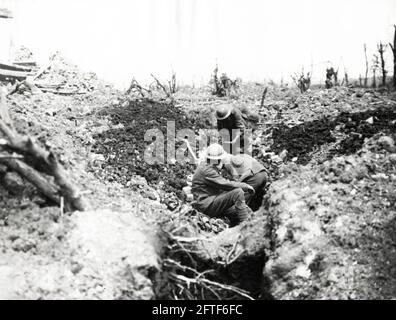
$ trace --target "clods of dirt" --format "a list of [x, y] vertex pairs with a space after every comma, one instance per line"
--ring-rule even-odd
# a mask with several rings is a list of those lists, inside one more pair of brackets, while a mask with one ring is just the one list
[[[288, 150], [288, 161], [297, 156], [297, 163], [302, 164], [307, 164], [311, 159], [314, 151], [316, 151], [323, 145], [337, 142], [337, 145], [329, 150], [328, 158], [344, 154], [348, 155], [354, 153], [362, 147], [364, 140], [373, 136], [374, 134], [381, 133], [385, 134], [396, 133], [396, 111], [392, 108], [380, 108], [373, 110], [369, 110], [362, 112], [343, 112], [334, 118], [324, 118], [289, 127], [285, 125], [281, 125], [273, 129], [272, 135], [273, 141], [271, 148], [274, 152], [278, 153], [284, 150]], [[344, 136], [341, 141], [337, 141], [336, 134]]]
[[396, 258], [394, 230], [394, 224], [396, 212], [396, 167], [393, 159], [394, 155], [385, 149], [380, 141], [392, 141], [394, 137], [376, 135], [366, 141], [359, 152], [348, 156], [338, 156], [316, 167], [305, 166], [289, 171], [289, 175], [273, 183], [270, 189], [270, 214], [274, 222], [274, 249], [268, 262], [265, 267], [265, 273], [270, 280], [271, 286], [270, 291], [276, 299], [380, 299], [394, 297], [396, 291], [394, 262]]
[[[188, 118], [184, 111], [171, 104], [165, 103], [145, 101], [131, 101], [126, 107], [116, 107], [110, 110], [103, 110], [100, 115], [109, 116], [114, 126], [113, 128], [93, 136], [96, 142], [92, 147], [92, 151], [105, 157], [105, 161], [102, 165], [99, 174], [111, 181], [117, 181], [126, 186], [136, 176], [143, 176], [149, 184], [153, 185], [167, 192], [171, 192], [181, 197], [182, 188], [186, 185], [186, 177], [193, 172], [195, 165], [191, 164], [184, 164], [173, 161], [167, 161], [168, 153], [167, 154], [167, 130], [169, 122], [174, 122], [175, 130], [186, 129], [194, 130], [195, 126]], [[153, 141], [145, 141], [145, 134], [150, 129], [159, 130], [163, 145], [163, 163], [150, 164], [145, 159], [145, 152]], [[169, 146], [176, 149], [180, 144], [176, 141]], [[173, 139], [171, 134], [168, 139]]]

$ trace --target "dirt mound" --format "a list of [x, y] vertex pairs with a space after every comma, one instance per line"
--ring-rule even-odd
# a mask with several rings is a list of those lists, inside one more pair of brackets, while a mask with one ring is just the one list
[[269, 277], [271, 284], [271, 293], [278, 299], [381, 299], [394, 297], [396, 291], [394, 262], [396, 258], [395, 251], [394, 222], [396, 211], [396, 187], [395, 154], [384, 149], [382, 141], [388, 141], [392, 138], [383, 139], [377, 135], [365, 143], [359, 154], [337, 157], [314, 168], [308, 167], [291, 169], [287, 177], [276, 182], [271, 186], [270, 213], [273, 218], [275, 234], [274, 240], [275, 248], [265, 268], [265, 274]]
[[392, 108], [386, 107], [373, 110], [369, 110], [362, 112], [342, 112], [335, 118], [325, 118], [303, 123], [299, 125], [290, 127], [285, 125], [281, 125], [274, 129], [272, 134], [273, 142], [271, 150], [278, 153], [285, 149], [288, 151], [288, 161], [297, 156], [297, 163], [302, 164], [306, 164], [311, 160], [313, 153], [325, 144], [331, 144], [337, 142], [328, 152], [328, 159], [336, 155], [344, 154], [348, 155], [354, 153], [361, 148], [365, 139], [371, 137], [377, 133], [381, 133], [385, 134], [396, 133], [396, 111]]
[[380, 108], [375, 110], [370, 110], [365, 112], [355, 113], [341, 113], [334, 122], [338, 126], [341, 133], [347, 136], [346, 138], [342, 140], [337, 150], [333, 150], [338, 154], [352, 154], [359, 150], [362, 146], [365, 139], [369, 138], [378, 133], [387, 134], [396, 134], [396, 110], [393, 108]]
[[[94, 143], [92, 135], [110, 129], [110, 122], [96, 116], [96, 111], [101, 107], [111, 105], [113, 100], [119, 97], [118, 91], [102, 84], [105, 90], [96, 90], [84, 95], [62, 95], [38, 92], [29, 95], [16, 93], [9, 97], [10, 113], [18, 132], [32, 136], [43, 146], [50, 147], [55, 152], [66, 169], [70, 178], [84, 191], [93, 208], [109, 209], [104, 212], [91, 211], [83, 214], [77, 212], [71, 217], [62, 214], [60, 209], [47, 202], [37, 193], [36, 189], [18, 176], [2, 167], [0, 169], [0, 221], [1, 237], [0, 293], [3, 298], [36, 299], [106, 299], [122, 298], [153, 299], [154, 291], [152, 280], [157, 274], [158, 264], [157, 246], [148, 235], [154, 229], [154, 225], [143, 221], [144, 211], [154, 211], [160, 215], [164, 213], [164, 208], [127, 190], [115, 182], [111, 183], [96, 178], [85, 169], [90, 166], [91, 158], [90, 146]], [[112, 255], [103, 253], [110, 238], [114, 247], [123, 248], [122, 252], [112, 249]], [[133, 235], [137, 237], [136, 241], [129, 241]], [[118, 229], [129, 230], [127, 235]], [[91, 259], [80, 253], [84, 251]], [[117, 234], [121, 236], [117, 244]], [[74, 77], [73, 73], [65, 76]], [[99, 242], [100, 248], [94, 247]], [[81, 74], [80, 70], [74, 72]], [[107, 268], [101, 269], [101, 265]]]
[[152, 281], [158, 272], [157, 244], [142, 221], [130, 214], [107, 211], [77, 212], [71, 217], [62, 216], [57, 208], [40, 209], [31, 205], [31, 208], [11, 213], [6, 220], [2, 220], [0, 242], [2, 246], [0, 270], [0, 297], [7, 299], [152, 299], [154, 290]]
[[305, 165], [310, 159], [310, 153], [323, 144], [335, 142], [335, 138], [331, 135], [331, 122], [326, 119], [321, 119], [295, 126], [290, 128], [286, 125], [282, 125], [274, 129], [272, 135], [274, 142], [270, 149], [276, 153], [280, 153], [284, 150], [288, 150], [288, 159], [291, 160], [295, 157], [298, 157], [297, 162]]
[[74, 225], [67, 240], [71, 248], [75, 253], [73, 260], [80, 270], [76, 279], [91, 278], [93, 282], [92, 287], [100, 287], [102, 292], [96, 295], [97, 298], [114, 299], [154, 299], [154, 282], [159, 272], [159, 259], [158, 255], [160, 248], [153, 231], [131, 214], [108, 211], [81, 212], [73, 215], [70, 220]]
[[103, 154], [105, 161], [102, 166], [103, 174], [109, 181], [117, 181], [121, 183], [125, 186], [131, 185], [131, 181], [138, 175], [144, 177], [150, 185], [154, 185], [166, 192], [174, 193], [181, 197], [182, 187], [186, 186], [186, 177], [194, 171], [194, 165], [176, 163], [154, 164], [148, 164], [144, 159], [144, 152], [152, 141], [144, 141], [144, 137], [147, 130], [152, 129], [159, 129], [164, 135], [164, 151], [165, 161], [167, 158], [166, 136], [167, 130], [167, 121], [174, 121], [175, 125], [176, 131], [184, 128], [193, 129], [195, 128], [194, 124], [188, 119], [184, 111], [176, 107], [172, 104], [146, 101], [131, 101], [126, 107], [116, 107], [109, 110], [103, 110], [100, 115], [105, 116], [109, 116], [115, 128], [103, 132], [94, 136], [96, 142], [91, 150], [98, 154]]

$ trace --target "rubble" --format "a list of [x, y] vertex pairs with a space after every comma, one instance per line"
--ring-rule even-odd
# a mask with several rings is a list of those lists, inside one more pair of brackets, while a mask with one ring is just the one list
[[273, 183], [270, 189], [270, 213], [275, 224], [276, 236], [273, 240], [276, 246], [264, 270], [271, 283], [270, 293], [277, 299], [365, 299], [390, 298], [392, 294], [394, 267], [385, 261], [394, 260], [392, 228], [395, 210], [395, 181], [388, 178], [396, 173], [395, 166], [391, 164], [389, 153], [377, 145], [384, 138], [377, 135], [367, 140], [359, 154], [336, 157], [317, 167], [304, 167]]
[[[302, 94], [292, 88], [282, 88], [266, 84], [241, 83], [235, 96], [214, 97], [208, 88], [180, 88], [169, 100], [133, 99], [104, 84], [93, 75], [85, 73], [57, 55], [50, 63], [35, 71], [34, 83], [40, 90], [31, 91], [25, 81], [9, 96], [10, 114], [20, 134], [35, 136], [41, 145], [54, 150], [72, 178], [81, 186], [81, 191], [93, 205], [92, 211], [65, 215], [59, 206], [49, 203], [35, 192], [18, 192], [26, 182], [14, 179], [10, 169], [0, 167], [0, 228], [1, 260], [8, 262], [0, 267], [0, 297], [43, 299], [60, 298], [83, 299], [130, 299], [179, 298], [241, 299], [262, 298], [289, 299], [392, 298], [394, 294], [394, 233], [396, 176], [394, 143], [396, 131], [395, 97], [391, 94], [359, 88], [337, 86], [327, 90], [314, 87]], [[164, 165], [148, 165], [143, 158], [145, 147], [144, 134], [147, 129], [158, 128], [165, 134], [168, 119], [176, 121], [176, 129], [189, 128], [202, 138], [204, 130], [214, 126], [213, 109], [224, 102], [237, 106], [251, 115], [253, 131], [253, 155], [264, 164], [271, 177], [271, 184], [260, 209], [247, 223], [230, 229], [228, 220], [210, 218], [191, 208], [190, 178], [196, 164], [185, 165], [172, 160]], [[3, 290], [5, 279], [12, 279], [12, 290]], [[5, 144], [1, 136], [0, 148]]]
[[83, 94], [94, 91], [95, 89], [100, 90], [103, 86], [103, 82], [101, 82], [93, 72], [84, 72], [76, 66], [71, 63], [64, 58], [62, 56], [59, 52], [57, 52], [50, 57], [48, 64], [43, 67], [34, 77], [35, 83], [42, 91], [66, 95], [73, 94]]
[[382, 136], [378, 141], [379, 145], [380, 145], [386, 150], [390, 152], [396, 152], [396, 147], [395, 149], [394, 141], [391, 137], [387, 136]]
[[2, 179], [2, 183], [7, 190], [12, 194], [20, 194], [24, 191], [26, 187], [26, 183], [23, 180], [17, 173], [13, 172], [7, 172]]
[[34, 56], [32, 51], [28, 48], [24, 46], [19, 46], [12, 55], [14, 59], [13, 64], [16, 65], [22, 65], [34, 67], [36, 64]]

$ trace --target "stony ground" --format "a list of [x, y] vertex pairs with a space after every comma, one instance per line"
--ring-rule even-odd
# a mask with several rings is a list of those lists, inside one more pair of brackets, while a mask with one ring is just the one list
[[276, 221], [277, 229], [272, 257], [266, 266], [266, 271], [271, 275], [274, 297], [281, 299], [321, 298], [326, 299], [393, 299], [395, 295], [394, 268], [396, 244], [394, 235], [396, 207], [396, 175], [395, 156], [382, 147], [376, 137], [366, 142], [358, 155], [338, 156], [314, 168], [306, 167], [283, 168], [287, 171], [287, 176], [275, 182], [271, 189], [271, 211]]
[[[38, 194], [34, 187], [4, 167], [0, 167], [0, 221], [1, 227], [0, 292], [1, 298], [46, 299], [117, 299], [121, 298], [150, 299], [154, 296], [152, 281], [160, 269], [159, 253], [162, 248], [157, 244], [156, 227], [148, 226], [153, 212], [160, 214], [165, 210], [165, 206], [144, 198], [116, 182], [102, 181], [96, 178], [93, 172], [101, 164], [90, 150], [95, 142], [93, 136], [104, 130], [110, 130], [112, 125], [110, 120], [94, 116], [100, 109], [119, 103], [120, 92], [101, 82], [92, 92], [82, 95], [63, 96], [58, 94], [21, 92], [10, 96], [8, 102], [11, 115], [19, 132], [33, 136], [44, 145], [50, 146], [58, 155], [73, 181], [80, 186], [91, 204], [92, 210], [86, 213], [62, 214], [59, 208], [53, 206]], [[80, 79], [86, 79], [83, 73]], [[124, 241], [127, 237], [133, 241]], [[64, 75], [71, 71], [65, 70]]]
[[[202, 290], [202, 284], [189, 291], [177, 275], [192, 276], [193, 271], [180, 270], [177, 261], [185, 263], [199, 272], [209, 272], [206, 279], [241, 288], [254, 298], [297, 299], [330, 299], [395, 298], [395, 251], [396, 151], [393, 144], [396, 137], [396, 97], [390, 93], [356, 88], [339, 87], [328, 90], [316, 88], [302, 95], [295, 89], [270, 86], [264, 105], [260, 106], [263, 84], [244, 84], [229, 97], [219, 98], [211, 95], [209, 88], [181, 88], [171, 100], [151, 100], [133, 99], [97, 80], [92, 74], [81, 76], [76, 68], [60, 71], [68, 66], [63, 62], [43, 76], [43, 80], [61, 78], [62, 86], [77, 88], [83, 83], [85, 92], [68, 96], [50, 93], [17, 93], [9, 97], [10, 112], [19, 131], [36, 137], [39, 142], [47, 144], [57, 153], [73, 179], [84, 191], [93, 208], [85, 213], [64, 214], [43, 199], [32, 186], [13, 173], [0, 166], [0, 297], [5, 298], [49, 299], [54, 298], [114, 298], [151, 299], [156, 297], [175, 298], [225, 298], [248, 297], [228, 290]], [[197, 134], [213, 125], [212, 109], [222, 102], [234, 104], [252, 116], [254, 131], [253, 154], [270, 170], [272, 182], [262, 207], [251, 222], [239, 228], [228, 228], [225, 222], [205, 219], [184, 202], [181, 192], [194, 168], [193, 164], [168, 163], [164, 166], [150, 166], [142, 159], [145, 148], [144, 134], [147, 129], [160, 127], [165, 133], [167, 120], [176, 121], [176, 128], [190, 128]], [[193, 251], [190, 255], [182, 250], [177, 254], [181, 242]], [[68, 77], [74, 78], [69, 86]]]

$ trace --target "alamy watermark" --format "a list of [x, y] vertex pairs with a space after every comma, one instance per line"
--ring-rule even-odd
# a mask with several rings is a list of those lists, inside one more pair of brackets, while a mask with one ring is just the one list
[[149, 165], [160, 164], [173, 164], [177, 163], [182, 164], [196, 164], [200, 154], [204, 153], [208, 146], [213, 143], [217, 143], [221, 145], [227, 153], [235, 155], [243, 153], [251, 155], [251, 147], [252, 129], [246, 129], [242, 130], [238, 129], [232, 129], [231, 132], [226, 129], [219, 130], [213, 129], [202, 130], [198, 136], [195, 134], [194, 130], [186, 128], [176, 130], [176, 126], [175, 121], [167, 121], [166, 133], [157, 128], [148, 129], [145, 133], [144, 137], [144, 141], [148, 143], [145, 149], [144, 155], [144, 159]]

